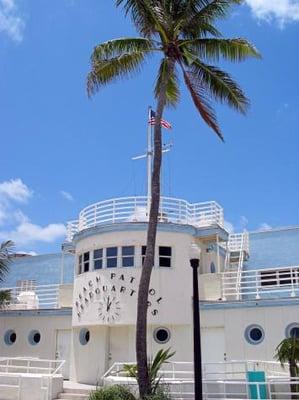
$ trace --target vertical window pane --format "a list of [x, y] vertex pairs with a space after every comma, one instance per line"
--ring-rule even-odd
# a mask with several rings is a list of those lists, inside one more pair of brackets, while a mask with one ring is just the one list
[[162, 267], [171, 267], [171, 258], [161, 257], [159, 257], [159, 266]]
[[109, 257], [117, 257], [117, 252], [118, 248], [116, 247], [110, 247], [106, 249], [106, 256]]
[[134, 257], [124, 257], [122, 260], [122, 266], [125, 267], [134, 267]]
[[135, 252], [135, 250], [134, 246], [123, 246], [122, 249], [122, 256], [133, 256]]
[[117, 266], [117, 258], [107, 258], [107, 268], [116, 268]]
[[98, 259], [100, 260], [95, 260], [94, 263], [94, 268], [95, 270], [102, 269], [103, 265], [102, 267], [103, 262], [102, 259]]
[[103, 257], [103, 249], [96, 249], [98, 250], [94, 250], [94, 259], [98, 259]]
[[159, 255], [162, 256], [166, 256], [171, 257], [172, 253], [171, 255], [171, 249], [172, 251], [171, 247], [161, 246], [159, 248]]
[[172, 252], [172, 248], [168, 246], [159, 246], [159, 266], [162, 267], [171, 267], [171, 260]]

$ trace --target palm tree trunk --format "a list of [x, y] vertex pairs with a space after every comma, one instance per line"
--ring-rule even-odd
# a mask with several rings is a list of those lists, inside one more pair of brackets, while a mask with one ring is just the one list
[[151, 388], [148, 368], [147, 347], [147, 323], [148, 295], [152, 269], [154, 264], [156, 238], [160, 200], [160, 177], [162, 158], [162, 148], [161, 121], [166, 103], [166, 91], [168, 78], [172, 72], [174, 67], [174, 63], [168, 62], [168, 70], [165, 74], [165, 78], [162, 84], [157, 103], [155, 124], [154, 133], [154, 153], [152, 179], [152, 184], [151, 188], [152, 194], [147, 236], [146, 253], [139, 284], [137, 312], [136, 337], [136, 351], [138, 378], [138, 382], [140, 398], [143, 398], [151, 392]]
[[[297, 370], [296, 363], [291, 362], [289, 365], [289, 369], [290, 373], [291, 382], [295, 379], [297, 379]], [[291, 384], [290, 387], [292, 395], [291, 398], [292, 400], [296, 400], [299, 399], [298, 393], [297, 390], [297, 384]]]

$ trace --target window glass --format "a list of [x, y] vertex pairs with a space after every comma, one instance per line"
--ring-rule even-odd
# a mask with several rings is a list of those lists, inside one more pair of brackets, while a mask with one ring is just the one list
[[254, 345], [260, 344], [264, 339], [265, 336], [263, 328], [259, 325], [251, 325], [246, 328], [245, 333], [244, 335], [247, 342]]
[[286, 327], [285, 334], [287, 338], [295, 337], [295, 338], [299, 339], [299, 323], [295, 322], [290, 324]]
[[93, 251], [94, 259], [94, 270], [102, 269], [103, 267], [103, 249], [97, 249]]
[[116, 247], [110, 247], [106, 249], [107, 267], [108, 268], [116, 268], [117, 266], [117, 262], [118, 248]]
[[41, 338], [41, 335], [39, 331], [35, 330], [34, 330], [29, 333], [28, 340], [31, 345], [36, 345], [40, 342]]
[[172, 251], [171, 247], [161, 246], [159, 248], [159, 255], [162, 256], [166, 256], [171, 257], [171, 249]]
[[90, 256], [89, 252], [85, 252], [83, 255], [83, 270], [84, 272], [88, 272], [89, 270], [89, 264]]
[[161, 246], [159, 248], [159, 266], [162, 267], [171, 267], [171, 263], [172, 249], [171, 247]]
[[292, 329], [291, 327], [290, 333], [290, 337], [294, 337], [298, 339], [299, 339], [299, 327], [293, 327]]
[[287, 270], [276, 270], [264, 271], [260, 272], [261, 286], [276, 286], [289, 285], [298, 283], [298, 271], [297, 269], [291, 270], [285, 269]]
[[154, 334], [154, 339], [157, 343], [162, 344], [163, 344], [167, 343], [170, 339], [171, 335], [169, 329], [167, 328], [162, 327], [160, 328], [155, 329]]
[[79, 333], [79, 340], [81, 345], [86, 345], [90, 340], [90, 331], [88, 329], [84, 328], [82, 328]]
[[122, 249], [122, 266], [125, 267], [134, 267], [134, 263], [135, 247], [133, 246], [123, 246]]
[[9, 346], [14, 344], [16, 342], [17, 336], [15, 332], [16, 331], [9, 329], [11, 330], [6, 331], [5, 335], [4, 336], [4, 340], [5, 344]]
[[78, 274], [81, 274], [83, 272], [82, 269], [82, 255], [79, 255], [78, 264]]
[[270, 286], [277, 285], [277, 278], [276, 271], [266, 271], [260, 273], [261, 281], [261, 286]]

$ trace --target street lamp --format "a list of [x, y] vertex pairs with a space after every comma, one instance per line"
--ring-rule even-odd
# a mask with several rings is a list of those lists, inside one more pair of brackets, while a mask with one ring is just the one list
[[190, 247], [189, 257], [191, 266], [193, 270], [193, 330], [194, 352], [194, 378], [195, 400], [203, 400], [202, 383], [202, 376], [201, 353], [200, 323], [199, 303], [198, 280], [198, 272], [199, 264], [200, 260], [201, 250], [194, 242]]

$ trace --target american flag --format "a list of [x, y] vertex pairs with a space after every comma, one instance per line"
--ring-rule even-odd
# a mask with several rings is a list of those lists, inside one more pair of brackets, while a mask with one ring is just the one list
[[[156, 115], [155, 111], [151, 110], [150, 113], [150, 118], [148, 123], [152, 126], [154, 126], [156, 122]], [[172, 129], [172, 125], [167, 121], [163, 119], [161, 119], [161, 126], [165, 128], [166, 129]]]

